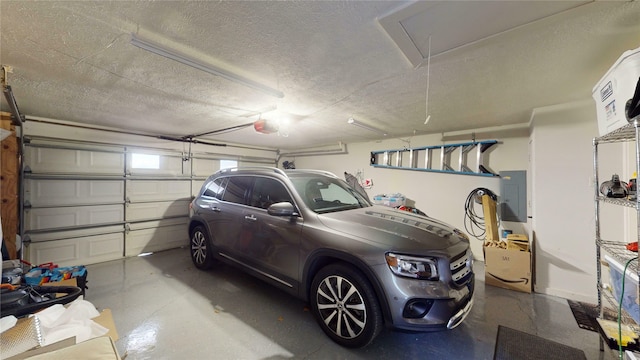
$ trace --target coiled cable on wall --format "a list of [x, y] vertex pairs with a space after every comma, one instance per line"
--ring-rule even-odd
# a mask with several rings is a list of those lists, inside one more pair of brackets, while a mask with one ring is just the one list
[[497, 201], [497, 195], [487, 188], [476, 188], [470, 192], [465, 201], [465, 216], [464, 223], [467, 233], [480, 240], [484, 240], [486, 232], [484, 209], [481, 215], [476, 210], [475, 203], [482, 204], [482, 195], [488, 195], [495, 201]]

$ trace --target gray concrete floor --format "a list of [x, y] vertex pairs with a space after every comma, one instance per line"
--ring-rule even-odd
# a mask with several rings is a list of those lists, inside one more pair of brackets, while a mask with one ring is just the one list
[[86, 299], [100, 309], [111, 308], [120, 338], [116, 343], [120, 356], [127, 360], [140, 359], [415, 359], [492, 359], [498, 325], [502, 325], [581, 349], [585, 352], [587, 359], [615, 359], [615, 354], [609, 350], [599, 351], [599, 334], [579, 328], [565, 299], [538, 294], [526, 294], [484, 285], [482, 262], [475, 265], [477, 280], [474, 308], [463, 324], [451, 331], [424, 333], [411, 333], [386, 330], [368, 347], [361, 349], [346, 349], [329, 340], [315, 322], [305, 303], [227, 265], [221, 265], [208, 272], [197, 270], [191, 263], [188, 249], [183, 248], [156, 253], [145, 257], [130, 258], [88, 266], [88, 288]]

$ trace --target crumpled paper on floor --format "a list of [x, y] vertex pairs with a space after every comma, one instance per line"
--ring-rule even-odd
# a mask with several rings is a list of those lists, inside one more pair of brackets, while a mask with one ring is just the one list
[[108, 329], [91, 320], [99, 315], [94, 305], [87, 301], [82, 296], [65, 306], [59, 304], [51, 306], [37, 313], [40, 322], [44, 343], [43, 345], [48, 345], [67, 338], [76, 337], [76, 344], [93, 338], [104, 335], [108, 332]]

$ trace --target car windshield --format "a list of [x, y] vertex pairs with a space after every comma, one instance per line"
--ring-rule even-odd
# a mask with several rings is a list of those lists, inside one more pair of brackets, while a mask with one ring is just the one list
[[359, 194], [344, 181], [340, 179], [315, 175], [310, 175], [306, 176], [295, 176], [291, 177], [291, 181], [299, 194], [303, 199], [306, 205], [316, 213], [323, 213], [340, 211], [371, 206], [370, 201]]

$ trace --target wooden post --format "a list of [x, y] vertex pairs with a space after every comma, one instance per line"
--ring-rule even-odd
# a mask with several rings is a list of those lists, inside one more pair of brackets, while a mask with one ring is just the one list
[[498, 241], [500, 240], [498, 231], [496, 202], [488, 195], [483, 195], [482, 200], [483, 212], [485, 220], [486, 236], [486, 240], [494, 241]]
[[16, 235], [18, 233], [19, 219], [19, 204], [18, 185], [19, 177], [18, 154], [18, 140], [16, 136], [15, 127], [11, 121], [11, 114], [4, 112], [0, 112], [0, 127], [4, 130], [11, 131], [11, 134], [1, 141], [0, 146], [0, 214], [2, 225], [2, 229], [3, 241], [8, 252], [10, 259], [17, 259]]

